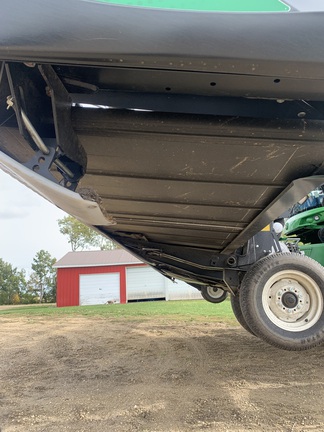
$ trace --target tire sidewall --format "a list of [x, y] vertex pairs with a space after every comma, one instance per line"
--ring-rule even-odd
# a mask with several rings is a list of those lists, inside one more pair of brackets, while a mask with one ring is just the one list
[[240, 304], [239, 295], [240, 294], [236, 294], [236, 296], [232, 295], [230, 296], [231, 298], [231, 305], [233, 313], [241, 326], [252, 335], [255, 336], [254, 332], [252, 331], [246, 322], [243, 315]]

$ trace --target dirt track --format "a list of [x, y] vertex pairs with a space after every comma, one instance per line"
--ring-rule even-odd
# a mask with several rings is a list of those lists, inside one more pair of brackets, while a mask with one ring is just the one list
[[302, 353], [289, 353], [272, 348], [239, 328], [227, 327], [219, 324], [171, 322], [159, 320], [109, 322], [101, 318], [23, 318], [1, 317], [0, 322], [0, 426], [1, 432], [57, 431], [116, 432], [140, 431], [171, 432], [208, 430], [213, 431], [285, 431], [289, 432], [324, 431], [323, 401], [324, 397], [324, 348]]

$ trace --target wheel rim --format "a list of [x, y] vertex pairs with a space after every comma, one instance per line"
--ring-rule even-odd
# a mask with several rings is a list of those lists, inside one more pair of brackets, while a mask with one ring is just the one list
[[292, 332], [303, 331], [313, 326], [318, 321], [322, 314], [323, 310], [323, 298], [321, 290], [317, 283], [310, 277], [302, 272], [291, 270], [286, 270], [277, 273], [270, 278], [266, 283], [263, 290], [262, 299], [263, 308], [267, 316], [275, 325], [284, 330]]
[[215, 299], [217, 299], [221, 298], [224, 293], [224, 290], [220, 289], [216, 287], [210, 287], [208, 286], [206, 291], [209, 296]]

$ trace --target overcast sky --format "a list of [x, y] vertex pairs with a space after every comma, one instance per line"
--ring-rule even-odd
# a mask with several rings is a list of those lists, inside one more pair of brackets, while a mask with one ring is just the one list
[[297, 10], [302, 11], [319, 11], [323, 10], [323, 0], [287, 0], [287, 3], [291, 5], [296, 7]]
[[59, 259], [64, 255], [71, 250], [66, 238], [59, 232], [57, 220], [65, 216], [65, 213], [49, 202], [14, 179], [0, 169], [0, 258], [16, 267], [20, 269], [24, 268], [30, 273], [31, 264], [34, 256], [41, 249], [47, 250], [54, 258]]

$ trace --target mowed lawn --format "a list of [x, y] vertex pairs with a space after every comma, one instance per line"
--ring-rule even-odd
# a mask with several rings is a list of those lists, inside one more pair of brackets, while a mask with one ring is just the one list
[[115, 318], [124, 319], [129, 318], [133, 319], [158, 318], [166, 318], [179, 320], [196, 321], [204, 320], [209, 321], [216, 321], [234, 325], [237, 323], [231, 309], [230, 301], [227, 300], [219, 304], [213, 304], [203, 300], [189, 300], [187, 301], [163, 301], [141, 302], [125, 304], [115, 304], [91, 306], [80, 306], [59, 308], [54, 305], [23, 305], [8, 307], [0, 307], [0, 317], [16, 315], [19, 316], [86, 316], [95, 316], [105, 318]]

